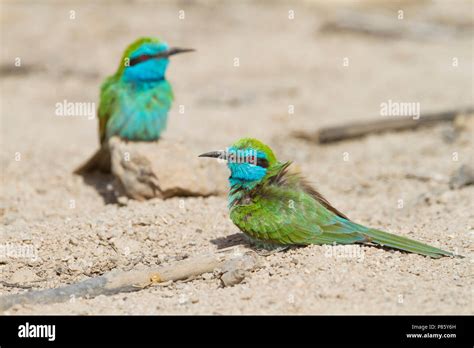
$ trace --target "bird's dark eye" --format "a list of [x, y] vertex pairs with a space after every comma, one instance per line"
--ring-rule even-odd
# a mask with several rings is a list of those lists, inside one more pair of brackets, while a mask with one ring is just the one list
[[257, 157], [257, 165], [264, 168], [268, 168], [268, 164], [269, 166], [267, 159], [263, 158], [261, 158]]

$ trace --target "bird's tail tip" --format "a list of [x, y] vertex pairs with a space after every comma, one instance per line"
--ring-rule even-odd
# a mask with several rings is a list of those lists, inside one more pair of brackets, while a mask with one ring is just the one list
[[449, 257], [464, 258], [464, 256], [431, 246], [427, 244], [416, 241], [411, 239], [375, 229], [371, 229], [367, 234], [371, 242], [376, 244], [422, 255], [437, 259], [444, 257]]

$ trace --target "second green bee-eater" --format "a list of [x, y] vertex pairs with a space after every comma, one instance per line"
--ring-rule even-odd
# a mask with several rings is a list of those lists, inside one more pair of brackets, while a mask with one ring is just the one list
[[110, 155], [106, 147], [107, 140], [113, 136], [132, 141], [153, 141], [159, 139], [166, 126], [168, 113], [173, 100], [173, 94], [171, 86], [165, 77], [166, 72], [169, 62], [169, 57], [176, 54], [193, 51], [193, 49], [171, 48], [164, 42], [154, 38], [140, 38], [127, 47], [114, 74], [108, 77], [101, 86], [100, 99], [100, 104], [98, 109], [100, 149], [88, 162], [75, 171], [78, 173], [87, 172], [97, 169], [108, 172], [110, 168]]

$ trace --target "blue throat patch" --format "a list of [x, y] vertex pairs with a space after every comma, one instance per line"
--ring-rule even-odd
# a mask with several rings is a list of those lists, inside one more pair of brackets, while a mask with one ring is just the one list
[[148, 83], [158, 82], [164, 79], [166, 70], [169, 63], [169, 59], [165, 58], [158, 59], [151, 59], [133, 66], [126, 68], [123, 74], [122, 79], [126, 82], [130, 82], [138, 84], [143, 83], [147, 84]]
[[227, 149], [227, 165], [231, 172], [231, 176], [229, 178], [229, 183], [231, 187], [237, 188], [241, 188], [244, 190], [230, 190], [228, 198], [228, 206], [231, 207], [233, 205], [234, 201], [240, 199], [245, 193], [245, 191], [251, 190], [257, 186], [267, 173], [267, 168], [257, 165], [257, 159], [267, 159], [266, 155], [253, 149], [236, 149], [231, 147]]
[[[132, 82], [134, 83], [159, 81], [165, 79], [165, 73], [169, 63], [169, 58], [151, 58], [151, 59], [138, 63], [135, 65], [126, 67], [121, 78], [126, 82]], [[155, 44], [157, 43], [149, 43], [141, 46], [130, 55], [130, 59], [136, 58], [145, 55], [155, 55], [161, 52], [168, 50], [169, 46], [165, 43]]]
[[228, 166], [231, 171], [231, 175], [229, 179], [231, 181], [231, 185], [236, 183], [247, 184], [260, 181], [266, 174], [267, 170], [264, 168], [248, 163], [228, 163]]
[[231, 172], [231, 176], [229, 178], [230, 185], [233, 186], [237, 184], [246, 189], [251, 189], [256, 186], [261, 179], [266, 175], [267, 169], [257, 165], [257, 158], [261, 158], [266, 159], [265, 154], [252, 149], [246, 149], [242, 150], [231, 147], [227, 151], [228, 156], [227, 165]]

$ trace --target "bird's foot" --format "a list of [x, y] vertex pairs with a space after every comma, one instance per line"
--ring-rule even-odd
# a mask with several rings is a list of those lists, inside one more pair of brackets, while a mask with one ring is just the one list
[[244, 235], [245, 237], [249, 242], [252, 246], [254, 251], [259, 255], [262, 256], [267, 256], [271, 255], [275, 253], [284, 251], [290, 248], [292, 246], [290, 245], [284, 245], [272, 243], [257, 239], [251, 237], [247, 235]]
[[278, 246], [280, 247], [276, 247], [270, 250], [266, 249], [256, 249], [255, 251], [259, 256], [263, 256], [264, 257], [269, 256], [273, 254], [287, 250], [291, 247], [289, 246]]

